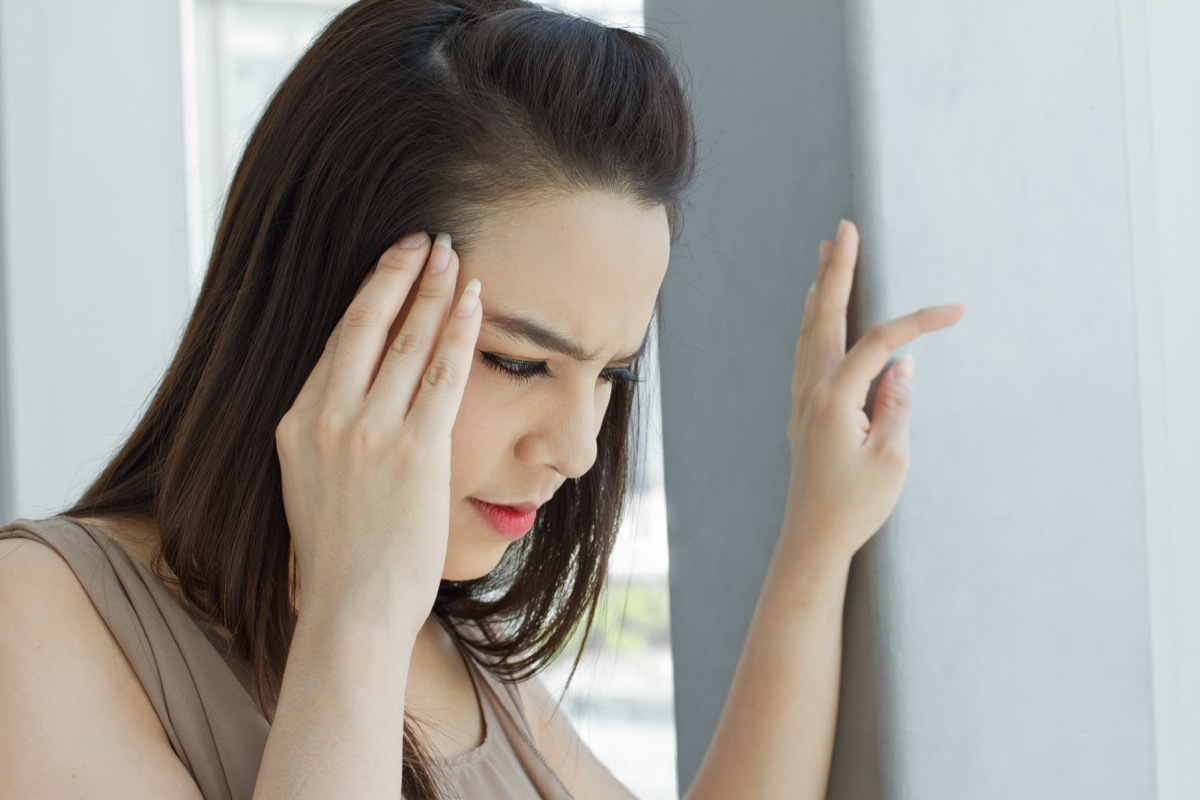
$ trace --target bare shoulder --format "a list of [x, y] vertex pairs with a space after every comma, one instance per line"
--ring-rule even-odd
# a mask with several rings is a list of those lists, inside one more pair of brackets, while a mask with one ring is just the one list
[[534, 742], [548, 763], [577, 800], [637, 800], [634, 796], [589, 749], [540, 677], [536, 676], [517, 684], [517, 688], [532, 730]]
[[50, 547], [31, 539], [11, 538], [0, 542], [0, 724], [0, 796], [16, 799], [50, 797], [201, 798], [198, 787], [174, 753], [153, 708], [131, 666], [68, 564]]

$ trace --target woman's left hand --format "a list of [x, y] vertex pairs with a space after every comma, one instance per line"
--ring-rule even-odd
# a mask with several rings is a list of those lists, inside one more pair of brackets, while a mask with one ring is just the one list
[[901, 374], [906, 358], [893, 364], [878, 386], [870, 420], [864, 412], [871, 382], [885, 366], [893, 351], [917, 339], [921, 334], [947, 327], [959, 321], [965, 310], [961, 304], [926, 308], [873, 326], [847, 353], [847, 312], [860, 239], [854, 223], [842, 221], [835, 242], [821, 242], [818, 274], [807, 299], [797, 347], [792, 390], [793, 408], [787, 431], [793, 459], [786, 518], [795, 534], [823, 554], [848, 559], [880, 529], [897, 504], [909, 463], [909, 421], [913, 394], [911, 378]]

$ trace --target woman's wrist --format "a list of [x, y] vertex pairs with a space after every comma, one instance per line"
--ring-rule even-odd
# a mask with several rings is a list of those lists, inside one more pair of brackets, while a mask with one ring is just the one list
[[403, 587], [392, 584], [377, 586], [366, 582], [334, 591], [321, 590], [314, 586], [307, 592], [299, 594], [298, 623], [348, 636], [361, 637], [365, 643], [374, 639], [412, 644], [430, 615], [430, 604], [406, 591]]
[[787, 548], [789, 553], [802, 556], [806, 562], [830, 570], [848, 569], [851, 561], [859, 546], [855, 544], [862, 537], [856, 537], [847, 522], [818, 513], [816, 503], [807, 503], [794, 481], [789, 490], [780, 536], [780, 546]]

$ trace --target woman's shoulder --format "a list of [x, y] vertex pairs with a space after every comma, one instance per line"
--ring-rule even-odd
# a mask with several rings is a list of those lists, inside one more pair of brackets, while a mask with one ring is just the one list
[[18, 518], [0, 526], [0, 541], [23, 539], [38, 542], [59, 553], [69, 563], [73, 562], [71, 556], [82, 557], [83, 553], [92, 553], [97, 556], [96, 549], [108, 551], [114, 544], [145, 563], [141, 553], [152, 553], [151, 543], [158, 541], [149, 523], [139, 519], [123, 517], [77, 517], [62, 514], [44, 518]]
[[[45, 637], [52, 637], [65, 631], [83, 634], [79, 639], [80, 648], [102, 643], [105, 637], [86, 635], [102, 630], [108, 630], [77, 573], [80, 565], [71, 563], [63, 552], [63, 544], [71, 534], [52, 527], [45, 520], [19, 520], [0, 527], [0, 607], [6, 611], [0, 617], [0, 637], [11, 644], [21, 644], [20, 651], [28, 653], [39, 648], [26, 646]], [[90, 655], [101, 655], [109, 651], [102, 647]], [[80, 529], [76, 537], [87, 535]]]
[[[18, 519], [0, 526], [0, 593], [6, 593], [11, 597], [13, 592], [19, 592], [23, 595], [32, 592], [55, 594], [55, 590], [78, 583], [67, 561], [54, 545], [60, 539], [53, 535], [57, 528], [51, 520], [38, 520]], [[8, 608], [7, 604], [0, 600], [0, 606]]]
[[57, 516], [43, 519], [20, 518], [0, 526], [0, 608], [6, 609], [2, 619], [8, 627], [0, 631], [19, 643], [24, 624], [34, 625], [48, 637], [66, 630], [80, 634], [79, 647], [91, 644], [100, 650], [89, 655], [103, 655], [116, 646], [97, 598], [98, 593], [114, 598], [123, 594], [111, 572], [102, 568], [101, 562], [110, 561], [114, 539], [105, 531], [90, 528], [69, 517]]
[[[157, 642], [165, 646], [195, 644], [193, 633], [199, 634], [228, 661], [237, 661], [229, 633], [187, 602], [171, 569], [157, 557], [160, 541], [155, 525], [145, 519], [123, 516], [87, 517], [58, 516], [42, 519], [18, 519], [0, 527], [0, 558], [17, 548], [32, 547], [59, 558], [54, 564], [65, 578], [70, 572], [122, 646], [142, 652]], [[244, 664], [233, 664], [244, 683]]]
[[0, 525], [0, 540], [7, 540], [13, 538], [19, 538], [35, 540], [44, 540], [64, 536], [86, 535], [86, 531], [78, 520], [62, 515], [57, 515], [43, 518], [34, 518], [22, 517], [14, 519]]
[[[97, 549], [97, 543], [85, 528], [65, 517], [51, 517], [42, 519], [18, 518], [0, 526], [0, 590], [8, 594], [19, 591], [25, 597], [29, 592], [50, 593], [57, 597], [69, 598], [73, 593], [62, 590], [77, 587], [86, 599], [76, 575], [88, 558], [87, 551]], [[92, 558], [104, 557], [98, 551]], [[8, 607], [1, 602], [0, 607]]]
[[144, 754], [145, 776], [159, 791], [167, 785], [180, 786], [189, 777], [171, 748], [157, 714], [128, 660], [73, 569], [52, 540], [13, 533], [16, 529], [30, 534], [52, 530], [63, 537], [62, 523], [41, 520], [0, 526], [0, 557], [0, 675], [0, 738], [15, 745], [0, 749], [0, 773], [10, 777], [17, 796], [56, 796], [69, 787], [55, 782], [64, 776], [76, 775], [92, 787], [117, 788], [124, 780], [125, 747]]

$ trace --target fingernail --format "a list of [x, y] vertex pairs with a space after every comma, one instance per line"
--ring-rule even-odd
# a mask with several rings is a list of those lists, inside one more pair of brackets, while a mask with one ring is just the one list
[[427, 239], [427, 234], [422, 231], [409, 234], [399, 240], [396, 244], [402, 248], [410, 249], [422, 246]]
[[815, 281], [810, 285], [810, 289], [808, 291], [808, 295], [812, 295], [814, 292], [816, 287], [816, 283]]
[[837, 232], [837, 238], [840, 239], [848, 223], [847, 219], [840, 219]]
[[911, 354], [906, 354], [896, 362], [897, 377], [907, 383], [911, 383], [915, 375], [915, 362]]
[[438, 234], [434, 242], [433, 249], [429, 257], [428, 268], [429, 272], [433, 274], [438, 274], [443, 272], [447, 269], [450, 258], [450, 244], [451, 238], [449, 234], [444, 232]]
[[465, 288], [464, 293], [455, 312], [456, 316], [465, 317], [470, 316], [475, 310], [478, 304], [479, 295], [481, 291], [481, 282], [477, 279], [471, 279]]

